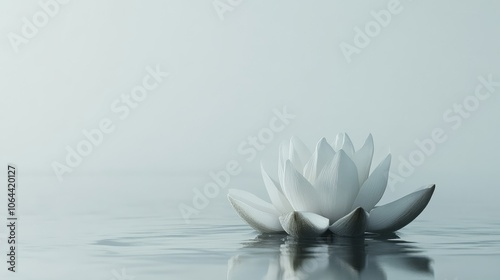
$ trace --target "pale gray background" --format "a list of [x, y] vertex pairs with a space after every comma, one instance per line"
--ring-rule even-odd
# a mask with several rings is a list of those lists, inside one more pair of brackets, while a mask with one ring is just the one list
[[[416, 172], [384, 199], [396, 198], [430, 182], [439, 184], [429, 213], [467, 215], [471, 208], [482, 215], [492, 215], [499, 193], [498, 151], [500, 90], [485, 102], [455, 131], [443, 119], [444, 112], [474, 92], [478, 76], [492, 74], [494, 80], [500, 81], [500, 3], [496, 1], [401, 1], [404, 10], [348, 64], [339, 47], [342, 41], [352, 44], [355, 26], [363, 27], [372, 17], [369, 11], [384, 9], [389, 1], [244, 1], [220, 20], [210, 1], [71, 1], [16, 54], [11, 47], [6, 34], [20, 31], [23, 17], [30, 17], [39, 10], [38, 1], [8, 1], [0, 2], [0, 163], [15, 162], [21, 170], [23, 213], [82, 213], [100, 210], [119, 211], [125, 207], [136, 207], [142, 211], [141, 198], [155, 196], [160, 204], [150, 206], [171, 216], [179, 216], [178, 203], [190, 203], [193, 187], [202, 188], [210, 179], [207, 173], [221, 169], [232, 158], [245, 164], [242, 173], [232, 181], [231, 186], [262, 194], [264, 189], [259, 176], [259, 160], [275, 169], [278, 143], [295, 134], [312, 147], [323, 135], [332, 141], [337, 132], [348, 132], [356, 145], [360, 146], [369, 132], [375, 139], [375, 162], [380, 161], [389, 150], [394, 155], [393, 168], [397, 167], [399, 154], [406, 157], [415, 148], [413, 140], [428, 137], [434, 128], [442, 127], [449, 136]], [[118, 127], [60, 184], [52, 171], [51, 162], [64, 160], [66, 144], [74, 147], [82, 138], [81, 130], [95, 128], [103, 117], [113, 117]], [[125, 120], [120, 122], [109, 108], [111, 102], [141, 82], [146, 66], [157, 64], [172, 75]], [[266, 127], [274, 109], [285, 105], [297, 118], [249, 164], [236, 152], [241, 141]], [[210, 209], [217, 206], [230, 209], [224, 195], [219, 195], [200, 217], [210, 221]], [[133, 187], [122, 187], [116, 182], [127, 178]], [[133, 203], [125, 203], [121, 198], [136, 197]], [[0, 199], [6, 199], [2, 190]]]
[[[95, 259], [104, 266], [102, 270], [89, 270], [86, 263], [93, 259], [64, 257], [94, 249], [82, 239], [98, 237], [101, 231], [118, 230], [111, 222], [97, 228], [85, 225], [100, 217], [156, 215], [180, 219], [179, 203], [191, 204], [194, 188], [201, 188], [210, 181], [209, 172], [222, 169], [230, 159], [242, 163], [242, 173], [231, 179], [230, 186], [263, 195], [264, 189], [259, 172], [260, 160], [275, 174], [278, 144], [293, 135], [301, 137], [312, 148], [323, 135], [332, 141], [338, 132], [348, 132], [358, 148], [370, 132], [375, 138], [375, 163], [379, 162], [389, 151], [393, 154], [392, 172], [397, 172], [398, 156], [406, 156], [416, 148], [413, 140], [428, 137], [434, 128], [442, 127], [449, 137], [404, 183], [387, 192], [384, 201], [394, 199], [430, 183], [437, 183], [436, 194], [421, 218], [453, 229], [460, 218], [495, 220], [498, 212], [499, 152], [500, 89], [487, 100], [455, 131], [443, 119], [443, 113], [475, 91], [479, 76], [493, 75], [493, 80], [500, 81], [500, 3], [496, 1], [400, 1], [404, 11], [392, 17], [391, 23], [348, 64], [339, 47], [340, 42], [353, 43], [355, 26], [362, 27], [373, 18], [369, 12], [386, 8], [388, 1], [263, 1], [243, 1], [220, 20], [210, 0], [126, 1], [70, 1], [16, 54], [7, 38], [10, 32], [20, 33], [23, 17], [30, 17], [40, 9], [38, 1], [2, 0], [0, 7], [0, 167], [12, 161], [19, 166], [19, 213], [24, 219], [19, 235], [26, 242], [21, 255], [24, 273], [21, 279], [51, 279], [77, 275], [105, 280], [112, 268], [120, 269], [121, 262]], [[81, 129], [93, 129], [105, 117], [113, 118], [117, 126], [73, 173], [65, 175], [61, 184], [50, 167], [53, 161], [64, 161], [66, 144], [74, 147], [82, 138]], [[145, 67], [158, 65], [171, 74], [126, 120], [120, 121], [109, 109], [110, 103], [140, 83], [145, 74]], [[297, 117], [249, 164], [237, 151], [238, 144], [268, 125], [273, 110], [285, 106]], [[223, 191], [194, 219], [193, 223], [216, 224], [221, 212], [236, 219]], [[6, 208], [1, 202], [0, 219], [4, 220]], [[0, 201], [6, 201], [6, 191], [0, 191]], [[67, 262], [65, 271], [58, 266], [61, 261]], [[447, 271], [442, 277], [459, 276]], [[2, 225], [1, 236], [2, 244], [6, 233]], [[3, 166], [0, 173], [4, 179], [6, 172]], [[224, 266], [215, 269], [223, 275]]]

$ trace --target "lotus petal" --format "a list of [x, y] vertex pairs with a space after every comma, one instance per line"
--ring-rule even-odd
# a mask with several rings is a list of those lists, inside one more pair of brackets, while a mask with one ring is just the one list
[[333, 148], [337, 151], [341, 149], [344, 141], [345, 136], [344, 133], [338, 133], [336, 136], [333, 146]]
[[370, 212], [370, 216], [368, 220], [367, 231], [378, 233], [384, 233], [396, 231], [404, 227], [416, 218], [423, 210], [427, 205], [430, 200], [435, 189], [435, 185], [431, 185], [431, 186], [408, 195], [391, 203], [376, 207]]
[[359, 191], [359, 184], [357, 170], [356, 166], [349, 156], [341, 149], [335, 156], [333, 160], [325, 166], [316, 180], [315, 184], [318, 192], [319, 203], [321, 207], [321, 211], [322, 215], [330, 219], [332, 223], [349, 213]]
[[335, 145], [336, 149], [339, 150], [339, 147], [350, 157], [352, 158], [355, 152], [354, 146], [350, 138], [347, 133], [339, 133], [336, 138]]
[[353, 159], [358, 169], [359, 182], [361, 186], [368, 178], [372, 161], [374, 150], [373, 138], [370, 133], [363, 146], [354, 154]]
[[341, 236], [359, 236], [364, 234], [367, 224], [369, 214], [363, 209], [363, 208], [359, 207], [354, 210], [331, 225], [329, 228], [334, 234]]
[[279, 214], [273, 206], [252, 194], [244, 191], [233, 189], [229, 189], [228, 198], [231, 204], [241, 218], [247, 222], [251, 227], [261, 232], [266, 233], [282, 232], [283, 230], [279, 221]]
[[288, 160], [285, 165], [285, 183], [283, 187], [284, 192], [290, 203], [296, 211], [307, 211], [314, 212], [318, 213], [319, 209], [318, 203], [318, 197], [317, 193], [315, 189], [294, 167], [290, 160]]
[[371, 211], [380, 200], [385, 192], [388, 180], [389, 175], [389, 171], [391, 160], [391, 155], [389, 154], [377, 167], [366, 181], [362, 185], [355, 201], [352, 208], [358, 207], [362, 207], [368, 211]]
[[294, 237], [314, 237], [318, 236], [322, 234], [328, 229], [329, 221], [328, 219], [317, 214], [309, 212], [299, 212], [295, 211], [279, 217], [279, 220], [284, 230], [290, 235]]
[[289, 158], [297, 170], [303, 170], [304, 166], [310, 158], [311, 154], [309, 150], [305, 144], [298, 138], [293, 136], [290, 140], [289, 153]]
[[335, 152], [331, 146], [328, 143], [324, 137], [318, 143], [316, 147], [315, 151], [313, 155], [307, 163], [304, 168], [304, 177], [313, 185], [317, 177], [326, 164], [330, 162], [335, 156]]
[[291, 205], [286, 197], [282, 192], [279, 187], [279, 185], [276, 181], [271, 178], [265, 170], [261, 163], [261, 171], [264, 183], [272, 203], [276, 209], [282, 214], [284, 214], [293, 211], [293, 209]]
[[285, 163], [288, 159], [288, 148], [285, 143], [281, 143], [279, 146], [279, 150], [278, 167], [278, 177], [280, 184], [281, 188], [284, 184], [284, 177]]

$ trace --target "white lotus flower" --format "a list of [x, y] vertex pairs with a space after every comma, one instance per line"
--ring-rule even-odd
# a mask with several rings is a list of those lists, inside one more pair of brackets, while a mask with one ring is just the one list
[[284, 145], [280, 145], [278, 175], [279, 181], [272, 179], [261, 166], [263, 179], [272, 204], [267, 202], [248, 192], [234, 189], [229, 190], [228, 199], [241, 218], [256, 230], [265, 233], [285, 232], [296, 237], [313, 237], [321, 235], [328, 230], [339, 236], [359, 236], [366, 232], [381, 233], [393, 232], [402, 228], [415, 219], [427, 205], [435, 189], [435, 185], [431, 185], [388, 204], [376, 206], [384, 194], [387, 184], [391, 158], [390, 154], [369, 174], [374, 150], [371, 133], [361, 148], [356, 152], [348, 134], [338, 134], [335, 144], [335, 150], [323, 137], [318, 143], [315, 150], [312, 154], [298, 138], [292, 136], [288, 149]]

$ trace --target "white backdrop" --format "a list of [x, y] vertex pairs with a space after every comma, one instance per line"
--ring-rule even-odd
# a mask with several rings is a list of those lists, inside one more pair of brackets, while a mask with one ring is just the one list
[[[323, 136], [332, 141], [337, 132], [348, 132], [358, 148], [370, 132], [375, 138], [375, 162], [379, 161], [390, 151], [393, 155], [392, 173], [398, 176], [400, 164], [419, 148], [414, 141], [431, 137], [434, 129], [441, 129], [440, 143], [413, 166], [415, 170], [388, 195], [399, 196], [425, 184], [437, 183], [436, 200], [452, 204], [463, 199], [483, 203], [485, 210], [498, 194], [498, 123], [500, 115], [500, 41], [498, 36], [500, 5], [497, 1], [458, 2], [454, 1], [313, 1], [181, 1], [18, 1], [10, 0], [0, 2], [0, 104], [0, 156], [2, 163], [16, 162], [25, 177], [44, 176], [56, 189], [71, 185], [71, 178], [77, 176], [192, 176], [201, 178], [187, 185], [167, 186], [162, 190], [190, 199], [193, 187], [201, 187], [210, 180], [209, 172], [222, 169], [228, 161], [235, 160], [246, 164], [240, 176], [259, 178], [259, 161], [273, 168], [277, 163], [277, 144], [295, 134], [312, 147]], [[237, 148], [266, 128], [277, 110], [285, 108], [294, 116], [282, 131], [276, 132], [251, 162]], [[108, 130], [73, 167], [67, 164], [68, 146], [75, 151], [86, 138], [81, 130], [89, 132], [99, 127], [103, 120]], [[67, 167], [60, 183], [54, 170], [55, 161]], [[36, 191], [36, 184], [28, 184], [25, 189]], [[257, 185], [256, 192], [263, 191], [262, 185]]]

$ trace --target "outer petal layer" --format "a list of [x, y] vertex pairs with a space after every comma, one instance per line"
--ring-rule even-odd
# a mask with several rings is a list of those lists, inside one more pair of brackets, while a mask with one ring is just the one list
[[354, 154], [353, 159], [358, 169], [359, 182], [361, 186], [368, 178], [372, 161], [374, 150], [373, 138], [371, 133], [367, 138], [363, 146]]
[[355, 207], [362, 207], [368, 211], [371, 211], [374, 207], [380, 200], [385, 192], [388, 180], [390, 164], [391, 162], [391, 155], [388, 155], [377, 167], [372, 173], [369, 178], [365, 181], [361, 187], [356, 199], [353, 205]]
[[287, 212], [293, 211], [293, 209], [285, 195], [284, 195], [280, 189], [279, 184], [268, 175], [261, 163], [261, 171], [264, 183], [272, 203], [276, 209], [282, 214], [289, 213]]
[[364, 234], [367, 224], [369, 214], [363, 209], [363, 208], [359, 207], [354, 210], [334, 223], [328, 228], [335, 234], [341, 236], [359, 236]]
[[318, 236], [322, 234], [328, 229], [329, 221], [327, 218], [321, 216], [314, 213], [308, 212], [299, 212], [295, 211], [279, 217], [279, 220], [284, 230], [291, 236], [300, 238], [303, 237], [314, 237]]
[[228, 198], [231, 204], [239, 216], [244, 220], [253, 228], [261, 232], [266, 233], [282, 232], [283, 230], [278, 218], [279, 214], [271, 204], [264, 201], [252, 194], [241, 190], [230, 189], [229, 191]]
[[280, 183], [280, 185], [283, 189], [284, 181], [284, 177], [285, 163], [288, 159], [288, 152], [289, 148], [286, 143], [281, 143], [279, 146], [279, 150], [278, 169], [278, 179]]
[[430, 200], [435, 189], [435, 185], [431, 185], [431, 186], [415, 192], [393, 202], [375, 208], [370, 212], [370, 216], [368, 220], [367, 231], [378, 233], [384, 233], [396, 231], [404, 227], [416, 218], [423, 210], [427, 205]]
[[291, 161], [289, 159], [285, 165], [285, 180], [283, 188], [285, 194], [288, 199], [293, 207], [295, 211], [307, 211], [312, 212], [319, 213], [318, 197], [317, 193], [315, 189], [294, 167]]
[[290, 140], [289, 151], [289, 155], [288, 159], [292, 162], [296, 169], [302, 171], [305, 165], [311, 156], [311, 154], [309, 150], [305, 144], [297, 137], [292, 137]]

